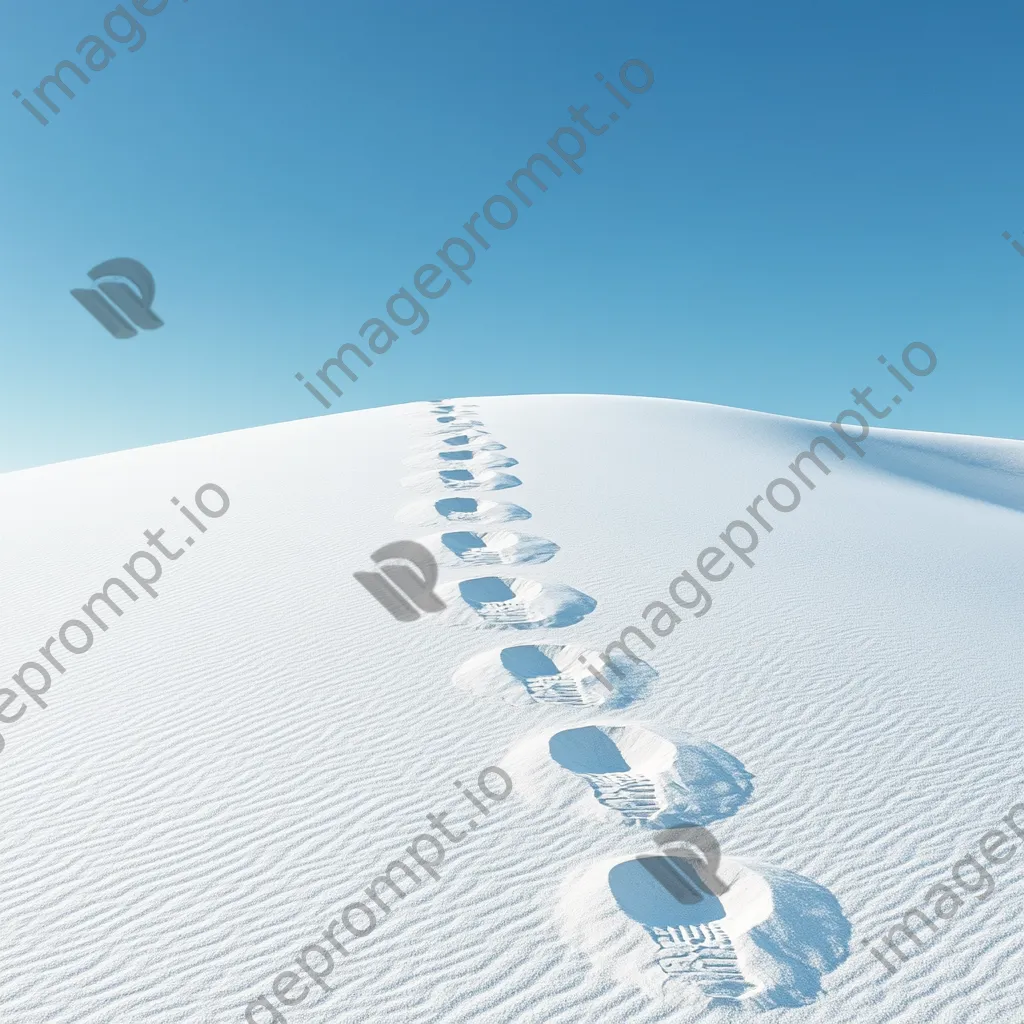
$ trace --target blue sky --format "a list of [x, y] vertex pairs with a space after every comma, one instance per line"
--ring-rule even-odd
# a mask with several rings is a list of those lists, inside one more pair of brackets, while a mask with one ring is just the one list
[[[43, 128], [9, 93], [30, 93], [116, 6], [109, 0], [9, 4], [0, 16], [5, 102], [0, 292], [3, 470], [306, 416], [327, 415], [292, 376], [309, 377], [404, 285], [492, 194], [585, 102], [597, 124], [618, 106], [593, 75], [615, 80], [622, 61], [639, 57], [654, 70], [655, 84], [600, 137], [589, 138], [581, 176], [567, 171], [477, 258], [470, 287], [458, 281], [429, 307], [430, 325], [415, 337], [405, 330], [332, 408], [339, 411], [446, 396], [549, 392], [616, 393], [676, 397], [830, 420], [850, 400], [850, 387], [886, 386], [876, 359], [923, 340], [938, 353], [939, 367], [886, 425], [1022, 438], [1024, 261], [1000, 235], [1005, 229], [1024, 242], [1020, 50], [1024, 15], [1012, 5], [817, 3], [695, 5], [606, 2], [282, 4], [261, 0], [174, 0], [143, 23], [148, 39], [135, 53], [113, 42], [116, 57]], [[161, 330], [112, 339], [70, 296], [95, 264], [122, 255], [140, 260], [154, 273]]]

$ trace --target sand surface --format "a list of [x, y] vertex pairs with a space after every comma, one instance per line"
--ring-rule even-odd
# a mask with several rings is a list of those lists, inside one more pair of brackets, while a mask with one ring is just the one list
[[[4, 677], [9, 680], [82, 606], [162, 526], [168, 549], [154, 599], [141, 592], [80, 655], [52, 647], [65, 671], [14, 722], [0, 725], [3, 817], [0, 1006], [18, 1024], [209, 1024], [240, 1021], [337, 1022], [714, 1022], [759, 1016], [802, 1022], [1022, 1021], [1024, 850], [993, 866], [987, 899], [961, 890], [962, 906], [890, 975], [868, 950], [963, 859], [1024, 795], [1020, 758], [1024, 696], [1024, 442], [875, 430], [862, 460], [851, 454], [787, 513], [767, 510], [773, 528], [722, 582], [706, 584], [713, 605], [702, 617], [676, 606], [679, 621], [600, 685], [578, 659], [604, 650], [684, 573], [764, 489], [824, 427], [799, 420], [679, 401], [587, 396], [457, 399], [337, 415], [126, 452], [0, 476]], [[384, 543], [417, 539], [437, 554], [444, 611], [405, 624], [392, 619], [352, 577]], [[435, 873], [384, 897], [373, 932], [332, 949], [323, 934], [381, 873], [442, 813], [455, 835]], [[714, 834], [726, 893], [673, 902], [642, 860], [669, 853], [654, 837], [687, 824]], [[479, 812], [454, 784], [474, 790], [490, 765], [509, 773], [514, 789]], [[192, 496], [211, 481], [231, 498], [220, 518], [202, 517]], [[324, 986], [304, 974], [275, 997], [303, 948]], [[465, 465], [439, 456], [464, 434]], [[175, 496], [208, 528], [201, 534], [170, 501]], [[332, 950], [332, 971], [307, 947]]]

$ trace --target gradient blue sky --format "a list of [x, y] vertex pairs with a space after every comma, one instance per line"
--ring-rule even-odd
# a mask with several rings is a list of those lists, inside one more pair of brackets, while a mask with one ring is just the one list
[[[445, 396], [549, 392], [616, 393], [676, 397], [830, 420], [849, 400], [849, 388], [876, 385], [891, 395], [875, 359], [923, 339], [939, 353], [939, 368], [886, 422], [901, 427], [1024, 438], [1019, 393], [1024, 373], [1024, 261], [1000, 235], [1006, 229], [1024, 242], [1024, 165], [1020, 132], [1024, 16], [1019, 5], [755, 3], [708, 4], [589, 2], [282, 4], [268, 0], [175, 0], [144, 24], [149, 38], [135, 54], [116, 44], [117, 58], [42, 128], [9, 93], [31, 91], [116, 5], [109, 0], [6, 4], [1, 17], [4, 147], [0, 286], [3, 470], [305, 416], [328, 415], [292, 377], [313, 374], [435, 252], [568, 118], [567, 105], [589, 103], [600, 121], [616, 105], [594, 78], [637, 56], [652, 66], [657, 81], [603, 136], [590, 139], [582, 176], [567, 173], [478, 259], [471, 287], [458, 282], [430, 307], [431, 325], [415, 338], [407, 332], [334, 405], [338, 411]], [[135, 257], [153, 270], [164, 329], [115, 341], [70, 296], [93, 265], [116, 256]]]

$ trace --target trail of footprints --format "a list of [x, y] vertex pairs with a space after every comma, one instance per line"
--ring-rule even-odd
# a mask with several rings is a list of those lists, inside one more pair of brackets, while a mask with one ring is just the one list
[[[738, 811], [753, 793], [751, 777], [738, 760], [713, 744], [684, 735], [668, 737], [640, 725], [595, 721], [582, 726], [534, 734], [513, 747], [505, 761], [526, 799], [548, 807], [567, 803], [566, 812], [603, 817], [610, 826], [651, 831], [657, 852], [604, 859], [569, 882], [561, 905], [565, 929], [594, 961], [651, 979], [652, 970], [664, 985], [687, 985], [707, 1002], [767, 1008], [808, 1004], [821, 993], [821, 977], [845, 959], [850, 928], [832, 893], [803, 876], [768, 865], [754, 865], [693, 847], [692, 834]], [[559, 552], [559, 544], [503, 525], [532, 517], [527, 508], [483, 494], [517, 488], [522, 480], [504, 470], [519, 464], [485, 428], [474, 406], [439, 400], [430, 405], [431, 424], [406, 464], [417, 471], [401, 483], [426, 497], [402, 508], [395, 519], [422, 528], [443, 528], [419, 539], [447, 569], [499, 566], [501, 575], [474, 575], [436, 588], [448, 607], [437, 617], [452, 625], [489, 629], [564, 628], [578, 623], [596, 607], [596, 600], [571, 586], [507, 574], [512, 567], [548, 562]], [[608, 661], [599, 652], [569, 643], [540, 642], [494, 647], [472, 657], [454, 673], [453, 684], [480, 696], [515, 703], [620, 708], [644, 698], [658, 674], [654, 667], [620, 653]], [[708, 871], [721, 883], [710, 884]]]

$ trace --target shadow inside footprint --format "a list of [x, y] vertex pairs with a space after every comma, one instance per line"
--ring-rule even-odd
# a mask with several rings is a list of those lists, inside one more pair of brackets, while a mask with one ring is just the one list
[[[629, 684], [610, 691], [594, 675], [588, 662], [571, 653], [569, 648], [555, 645], [521, 645], [502, 649], [499, 655], [499, 664], [521, 684], [533, 701], [582, 705], [606, 704], [611, 707], [626, 706], [643, 692], [648, 682], [657, 676], [656, 671], [642, 662], [629, 666], [623, 674]], [[591, 661], [595, 662], [601, 655], [591, 651]], [[561, 665], [552, 659], [557, 655]]]
[[726, 913], [720, 899], [708, 890], [690, 862], [678, 857], [657, 855], [628, 860], [614, 866], [609, 873], [609, 886], [619, 908], [634, 920], [648, 927], [690, 927], [723, 919]]
[[603, 705], [610, 707], [628, 706], [658, 673], [645, 664], [638, 665], [631, 689], [611, 691], [594, 674], [592, 667], [600, 657], [599, 653], [574, 644], [538, 643], [507, 646], [480, 652], [461, 665], [452, 676], [453, 684], [490, 700], [496, 697], [510, 704], [545, 703], [585, 707]]
[[556, 731], [548, 741], [549, 756], [557, 764], [588, 782], [598, 803], [621, 814], [628, 823], [659, 829], [696, 825], [730, 816], [749, 799], [753, 788], [750, 775], [734, 757], [711, 743], [686, 741], [675, 743], [645, 727], [610, 723], [589, 725]]
[[697, 986], [708, 998], [732, 1001], [752, 994], [760, 987], [745, 978], [733, 941], [723, 926], [726, 910], [721, 901], [707, 889], [690, 863], [674, 856], [638, 857], [618, 864], [609, 871], [608, 884], [616, 903], [625, 914], [642, 925], [658, 946], [657, 963], [669, 977], [679, 977]]
[[510, 565], [539, 563], [548, 561], [560, 550], [557, 544], [543, 538], [523, 535], [508, 531], [499, 531], [480, 533], [472, 531], [456, 531], [440, 534], [440, 545], [463, 563], [475, 565]]
[[472, 498], [448, 498], [439, 500], [433, 504], [436, 511], [447, 518], [466, 515], [472, 515], [478, 513], [479, 500]]
[[521, 480], [510, 474], [499, 472], [492, 468], [483, 468], [475, 472], [465, 469], [446, 469], [437, 471], [436, 478], [432, 472], [402, 481], [409, 486], [417, 486], [423, 489], [431, 487], [431, 480], [435, 485], [438, 480], [447, 488], [457, 490], [501, 490], [521, 486]]
[[489, 440], [489, 432], [475, 428], [472, 432], [465, 432], [439, 438], [440, 443], [449, 449], [469, 447], [473, 450], [488, 451], [497, 451], [505, 449], [505, 445], [493, 440]]
[[[606, 731], [595, 726], [585, 726], [556, 733], [549, 741], [549, 752], [555, 762], [589, 782], [599, 803], [620, 812], [628, 823], [646, 823], [658, 815], [668, 803], [664, 789], [657, 784], [654, 771], [635, 771], [624, 757], [619, 747]], [[662, 770], [670, 765], [675, 749], [663, 740], [659, 760]]]
[[560, 671], [550, 657], [534, 645], [525, 645], [502, 649], [500, 655], [501, 664], [510, 672], [517, 677], [524, 680], [557, 675]]
[[467, 448], [426, 452], [406, 460], [406, 465], [435, 466], [439, 463], [443, 466], [450, 466], [454, 468], [471, 468], [481, 470], [510, 468], [518, 464], [518, 460], [506, 454], [480, 447]]
[[464, 581], [458, 585], [464, 600], [477, 610], [488, 604], [508, 602], [516, 600], [516, 594], [505, 581], [497, 577], [483, 577]]
[[[585, 706], [603, 702], [603, 694], [596, 693], [585, 683], [586, 671], [580, 672], [578, 663], [570, 663], [574, 671], [568, 672], [559, 669], [549, 654], [534, 644], [524, 644], [518, 647], [505, 647], [498, 656], [501, 666], [521, 683], [531, 698], [540, 702], [563, 703]], [[555, 650], [549, 645], [548, 650]]]
[[434, 508], [437, 513], [449, 520], [484, 521], [490, 520], [495, 522], [508, 521], [531, 518], [531, 514], [520, 506], [506, 503], [482, 502], [474, 498], [445, 498], [434, 502]]
[[435, 417], [435, 424], [426, 429], [426, 436], [436, 439], [430, 443], [436, 445], [437, 439], [441, 439], [464, 433], [471, 438], [488, 436], [489, 432], [483, 429], [483, 422], [477, 418], [475, 413], [464, 411], [457, 411], [450, 414]]
[[[671, 999], [681, 986], [691, 987], [705, 999], [705, 1008], [747, 1008], [760, 1011], [807, 1005], [822, 996], [824, 975], [836, 969], [849, 955], [851, 928], [836, 897], [825, 887], [804, 876], [778, 866], [730, 857], [710, 859], [709, 850], [694, 841], [698, 857], [676, 850], [603, 859], [573, 876], [560, 907], [566, 934], [606, 970], [625, 969], [621, 977], [636, 977], [648, 992], [659, 992]], [[679, 1004], [689, 1020], [694, 1009], [691, 992]]]
[[519, 629], [558, 628], [578, 623], [597, 606], [597, 602], [582, 592], [560, 584], [545, 584], [535, 580], [518, 578], [505, 578], [490, 576], [462, 581], [455, 586], [464, 603], [487, 625]]
[[566, 730], [555, 734], [548, 743], [552, 758], [564, 768], [578, 774], [599, 774], [621, 772], [628, 772], [630, 768], [618, 747], [605, 732], [593, 726], [587, 726], [576, 729]]
[[486, 542], [479, 534], [468, 531], [461, 531], [442, 534], [442, 542], [451, 552], [460, 557], [471, 551], [486, 549]]

